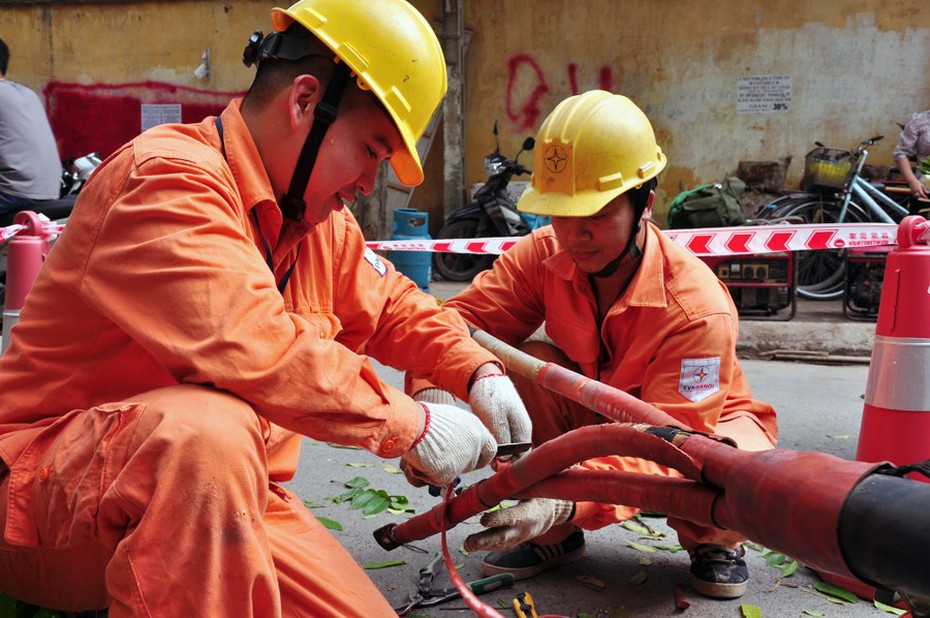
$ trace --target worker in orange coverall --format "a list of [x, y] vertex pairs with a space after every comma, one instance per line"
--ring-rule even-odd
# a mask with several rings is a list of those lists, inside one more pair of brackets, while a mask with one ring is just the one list
[[[109, 609], [109, 616], [386, 616], [395, 614], [366, 573], [282, 483], [295, 475], [302, 436], [364, 448], [383, 458], [398, 458], [421, 479], [443, 485], [493, 459], [497, 443], [530, 439], [527, 411], [492, 355], [470, 340], [464, 321], [366, 248], [358, 224], [342, 206], [372, 189], [379, 164], [388, 159], [401, 181], [416, 185], [423, 177], [415, 145], [446, 91], [445, 63], [435, 34], [425, 19], [403, 0], [301, 0], [288, 9], [273, 10], [274, 33], [252, 35], [243, 60], [259, 67], [246, 97], [198, 124], [160, 126], [147, 131], [107, 159], [82, 191], [73, 215], [32, 288], [0, 367], [0, 590], [23, 601], [61, 610]], [[366, 355], [402, 369], [417, 369], [471, 404], [473, 414], [456, 407], [419, 403], [380, 381]]]
[[[456, 310], [468, 323], [543, 360], [564, 366], [649, 402], [695, 430], [731, 436], [743, 449], [772, 449], [778, 432], [772, 406], [753, 399], [734, 352], [738, 333], [737, 313], [726, 289], [704, 263], [667, 239], [647, 218], [651, 215], [656, 177], [667, 164], [646, 115], [626, 97], [595, 90], [566, 99], [545, 120], [537, 136], [531, 185], [519, 200], [520, 211], [552, 216], [552, 224], [522, 239], [445, 306]], [[635, 516], [637, 509], [617, 505], [538, 498], [483, 515], [482, 524], [490, 529], [470, 536], [464, 545], [467, 550], [497, 550], [484, 557], [485, 574], [508, 572], [519, 578], [530, 577], [549, 567], [581, 558], [585, 549], [582, 528], [591, 530]], [[716, 598], [735, 598], [746, 592], [748, 575], [738, 534], [701, 528], [688, 522], [671, 520], [691, 558], [691, 582], [700, 593]], [[543, 443], [573, 429], [606, 421], [603, 417], [522, 377], [512, 378], [533, 420], [533, 444]], [[678, 474], [651, 461], [617, 456], [584, 461], [581, 468], [622, 470], [662, 475]], [[422, 401], [449, 401], [451, 396], [408, 373], [408, 391]], [[543, 323], [549, 341], [527, 340]]]

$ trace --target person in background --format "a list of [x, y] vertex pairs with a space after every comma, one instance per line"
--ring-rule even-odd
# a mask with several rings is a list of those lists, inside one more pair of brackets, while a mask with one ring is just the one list
[[912, 161], [919, 166], [922, 161], [930, 156], [930, 109], [914, 114], [902, 131], [898, 143], [893, 152], [895, 162], [903, 177], [907, 182], [913, 198], [927, 200], [927, 188], [922, 178], [914, 170]]
[[9, 66], [10, 54], [8, 46], [0, 38], [0, 228], [12, 224], [15, 213], [28, 209], [43, 213], [53, 219], [68, 215], [71, 203], [60, 209], [58, 202], [61, 191], [62, 167], [56, 142], [44, 108], [37, 94], [30, 89], [6, 77]]
[[[702, 261], [666, 238], [649, 220], [655, 195], [656, 177], [667, 164], [648, 118], [630, 99], [603, 91], [592, 91], [561, 101], [537, 133], [531, 184], [517, 204], [522, 212], [552, 216], [552, 224], [530, 233], [496, 260], [491, 270], [479, 274], [470, 286], [444, 303], [472, 325], [546, 362], [555, 363], [622, 390], [658, 407], [693, 430], [732, 437], [742, 449], [771, 450], [777, 440], [776, 414], [769, 404], [754, 399], [736, 357], [739, 318], [726, 288]], [[481, 564], [484, 574], [511, 573], [519, 580], [582, 557], [585, 543], [583, 529], [593, 530], [631, 518], [639, 510], [621, 505], [536, 498], [485, 514], [480, 521], [488, 530], [467, 537], [465, 550], [491, 550]], [[669, 520], [691, 557], [690, 578], [695, 590], [714, 598], [737, 598], [747, 590], [748, 574], [740, 535], [679, 520]], [[532, 418], [534, 446], [574, 429], [607, 421], [596, 413], [519, 375], [512, 378]], [[678, 473], [650, 461], [613, 455], [585, 461], [579, 467], [590, 470], [610, 469], [671, 476]], [[448, 401], [452, 397], [414, 373], [408, 373], [406, 388], [419, 401]], [[543, 323], [549, 341], [529, 339]]]
[[[399, 458], [416, 479], [442, 485], [493, 460], [497, 442], [529, 440], [528, 414], [495, 358], [471, 340], [464, 322], [367, 248], [358, 224], [344, 205], [371, 191], [381, 162], [389, 161], [401, 181], [413, 185], [424, 177], [415, 144], [446, 93], [445, 63], [437, 37], [424, 17], [404, 0], [301, 0], [289, 8], [272, 10], [273, 33], [252, 35], [243, 59], [258, 70], [247, 94], [198, 124], [161, 125], [143, 133], [108, 158], [85, 186], [64, 232], [35, 281], [0, 367], [0, 590], [23, 601], [63, 611], [109, 608], [109, 616], [172, 616], [387, 616], [395, 613], [360, 566], [284, 484], [296, 473], [302, 437], [365, 448], [381, 458]], [[417, 402], [380, 380], [368, 356], [400, 369], [417, 369], [471, 404], [472, 410]]]

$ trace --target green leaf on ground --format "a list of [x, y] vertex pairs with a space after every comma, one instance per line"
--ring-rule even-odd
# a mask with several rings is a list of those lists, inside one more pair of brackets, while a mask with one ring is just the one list
[[872, 601], [875, 607], [887, 613], [892, 614], [897, 616], [901, 616], [908, 612], [907, 610], [885, 604], [878, 601]]
[[852, 592], [825, 582], [814, 582], [813, 587], [820, 592], [835, 598], [851, 603], [858, 603], [858, 597]]
[[632, 548], [644, 552], [656, 552], [657, 550], [656, 548], [651, 546], [645, 545], [630, 540], [626, 540], [626, 544]]
[[588, 588], [599, 592], [603, 592], [606, 586], [604, 582], [594, 577], [580, 575], [575, 578]]
[[343, 449], [356, 450], [364, 450], [360, 447], [348, 445], [342, 445], [334, 443], [328, 442], [327, 441], [327, 445], [333, 448]]
[[789, 577], [795, 573], [799, 567], [798, 561], [792, 559], [792, 561], [784, 565], [781, 570], [781, 578]]
[[762, 618], [763, 614], [760, 608], [754, 605], [748, 604], [740, 604], [741, 615], [745, 618]]
[[365, 506], [363, 510], [363, 515], [373, 515], [381, 512], [387, 509], [391, 503], [390, 499], [387, 493], [382, 490], [378, 490], [373, 497]]
[[332, 499], [333, 503], [340, 504], [347, 501], [351, 501], [359, 495], [364, 492], [364, 488], [358, 487], [360, 488], [354, 488]]
[[576, 614], [576, 618], [596, 618], [595, 614], [593, 614], [586, 612], [579, 612]]
[[381, 468], [386, 472], [390, 474], [402, 474], [402, 471], [398, 468], [392, 465], [386, 463], [381, 465]]
[[768, 566], [779, 567], [785, 563], [786, 559], [785, 555], [781, 553], [773, 551], [770, 551], [763, 555], [764, 560]]
[[402, 560], [390, 560], [388, 561], [369, 563], [362, 565], [363, 569], [370, 570], [388, 568], [405, 565], [408, 563]]
[[640, 570], [628, 581], [632, 585], [640, 585], [644, 583], [648, 580], [648, 573], [644, 570]]
[[650, 534], [650, 530], [644, 526], [637, 522], [633, 520], [627, 520], [620, 523], [624, 528], [642, 535], [649, 536]]
[[748, 548], [760, 553], [766, 551], [766, 548], [760, 544], [750, 541], [744, 541], [743, 545]]
[[653, 546], [658, 550], [667, 551], [673, 553], [683, 551], [684, 548], [679, 544], [657, 544]]
[[371, 489], [366, 489], [352, 498], [350, 506], [351, 509], [357, 509], [363, 507], [376, 496], [376, 492]]
[[821, 611], [815, 610], [803, 610], [803, 614], [807, 616], [817, 617], [821, 617], [825, 616], [825, 613]]
[[347, 463], [346, 466], [356, 468], [362, 468], [373, 467], [374, 464], [370, 463]]
[[345, 530], [341, 523], [332, 519], [324, 517], [318, 516], [315, 518], [326, 528], [332, 530], [341, 531]]
[[362, 509], [364, 518], [369, 518], [386, 510], [393, 514], [400, 514], [416, 511], [409, 506], [409, 499], [402, 495], [390, 495], [384, 490], [379, 490], [369, 487], [370, 483], [365, 477], [356, 477], [342, 484], [349, 489], [340, 496], [325, 498], [337, 504], [348, 502], [351, 509]]

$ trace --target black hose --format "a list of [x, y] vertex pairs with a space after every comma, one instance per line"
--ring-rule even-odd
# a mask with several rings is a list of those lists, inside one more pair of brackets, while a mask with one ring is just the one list
[[851, 572], [864, 582], [893, 590], [913, 600], [930, 601], [930, 486], [919, 481], [880, 474], [872, 474], [864, 479], [848, 495], [840, 515], [838, 538], [843, 556]]

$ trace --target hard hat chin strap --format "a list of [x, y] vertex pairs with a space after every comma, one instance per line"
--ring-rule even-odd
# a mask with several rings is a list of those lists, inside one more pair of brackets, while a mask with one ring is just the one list
[[597, 273], [593, 273], [592, 277], [599, 278], [605, 278], [615, 274], [626, 255], [629, 254], [632, 260], [638, 260], [642, 255], [642, 251], [636, 243], [636, 239], [642, 225], [640, 225], [642, 213], [635, 220], [628, 243], [618, 256]]
[[306, 204], [303, 198], [322, 143], [328, 128], [335, 122], [339, 104], [351, 74], [349, 67], [344, 62], [339, 62], [319, 103], [315, 106], [313, 124], [299, 156], [288, 190], [281, 200], [280, 207], [284, 218], [302, 221], [306, 208]]

